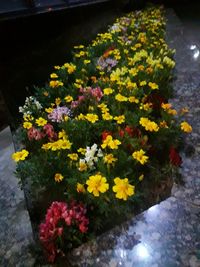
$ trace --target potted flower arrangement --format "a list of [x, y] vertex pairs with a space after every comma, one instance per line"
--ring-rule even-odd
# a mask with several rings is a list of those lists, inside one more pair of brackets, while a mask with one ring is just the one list
[[45, 221], [39, 226], [39, 237], [45, 249], [49, 261], [53, 262], [58, 254], [63, 255], [66, 250], [78, 245], [112, 226], [114, 217], [119, 221], [155, 202], [161, 200], [164, 192], [172, 186], [172, 175], [181, 163], [181, 159], [178, 153], [181, 132], [191, 132], [192, 128], [187, 122], [181, 120], [180, 115], [188, 110], [176, 111], [168, 101], [172, 93], [171, 82], [172, 72], [175, 64], [172, 58], [174, 51], [169, 49], [164, 39], [165, 23], [161, 8], [150, 8], [142, 12], [131, 13], [119, 19], [109, 28], [108, 32], [98, 34], [97, 38], [87, 47], [80, 45], [74, 47], [73, 60], [60, 66], [55, 66], [48, 83], [43, 88], [36, 88], [35, 95], [27, 98], [24, 106], [19, 108], [23, 115], [23, 120], [20, 135], [20, 140], [24, 145], [24, 149], [13, 154], [13, 159], [18, 162], [16, 171], [23, 183], [28, 180], [31, 185], [31, 190], [39, 189], [38, 194], [40, 201], [37, 207], [37, 219], [43, 219], [46, 212]]

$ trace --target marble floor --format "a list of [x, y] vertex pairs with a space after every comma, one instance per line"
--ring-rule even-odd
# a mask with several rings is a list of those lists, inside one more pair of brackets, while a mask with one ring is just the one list
[[21, 190], [17, 179], [14, 175], [15, 165], [11, 158], [11, 155], [14, 151], [11, 132], [9, 126], [0, 132], [0, 201], [0, 267], [21, 267], [25, 266], [29, 267], [34, 265], [35, 260], [31, 252], [31, 247], [33, 244], [31, 223], [26, 208], [23, 191]]

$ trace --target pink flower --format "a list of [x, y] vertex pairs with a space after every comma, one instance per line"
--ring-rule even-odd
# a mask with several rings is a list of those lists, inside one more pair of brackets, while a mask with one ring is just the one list
[[99, 102], [101, 99], [103, 95], [103, 94], [102, 90], [98, 87], [91, 90], [91, 95], [95, 98], [97, 98], [95, 99]]
[[58, 253], [63, 253], [58, 247], [56, 242], [58, 237], [62, 237], [64, 229], [62, 226], [58, 227], [59, 221], [65, 222], [67, 226], [77, 225], [80, 232], [83, 233], [87, 232], [88, 228], [89, 220], [85, 217], [86, 212], [86, 208], [83, 204], [73, 201], [68, 205], [64, 202], [53, 202], [49, 209], [47, 211], [45, 218], [45, 222], [40, 224], [39, 231], [39, 237], [42, 244], [46, 252], [47, 256], [49, 262], [54, 262], [55, 258]]
[[43, 138], [44, 136], [44, 134], [35, 128], [33, 127], [32, 127], [28, 130], [27, 135], [28, 133], [28, 139], [30, 140], [34, 140], [32, 139], [36, 140], [39, 140]]
[[43, 128], [43, 129], [45, 133], [48, 137], [50, 139], [57, 139], [57, 134], [56, 134], [52, 125], [48, 123], [49, 124], [44, 125]]

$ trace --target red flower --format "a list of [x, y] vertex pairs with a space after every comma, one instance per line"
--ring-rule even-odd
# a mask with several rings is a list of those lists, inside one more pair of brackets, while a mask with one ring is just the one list
[[173, 146], [170, 148], [169, 156], [170, 160], [170, 163], [174, 165], [175, 166], [180, 166], [182, 162], [182, 160], [180, 156]]
[[[62, 251], [58, 247], [56, 242], [58, 237], [62, 237], [64, 229], [63, 227], [57, 227], [60, 220], [66, 223], [67, 226], [77, 225], [80, 232], [84, 233], [87, 232], [88, 228], [89, 221], [86, 217], [86, 209], [84, 205], [80, 203], [79, 204], [73, 201], [68, 205], [64, 202], [53, 202], [48, 210], [45, 218], [45, 222], [40, 224], [39, 231], [39, 237], [41, 242], [44, 247], [49, 262], [54, 262], [56, 255]], [[73, 221], [76, 224], [72, 224]]]
[[103, 131], [102, 134], [102, 141], [104, 141], [107, 137], [108, 135], [112, 135], [112, 132], [108, 131]]

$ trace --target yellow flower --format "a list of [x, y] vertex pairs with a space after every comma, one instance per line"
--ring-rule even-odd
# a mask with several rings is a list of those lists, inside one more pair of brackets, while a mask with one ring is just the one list
[[112, 94], [114, 90], [110, 88], [106, 88], [103, 90], [104, 94], [104, 95], [108, 95]]
[[102, 115], [102, 119], [104, 120], [108, 120], [106, 121], [111, 120], [113, 119], [113, 116], [111, 114], [107, 113], [103, 113]]
[[113, 154], [107, 154], [103, 157], [105, 158], [103, 159], [105, 163], [110, 164], [112, 164], [117, 161], [117, 158], [114, 157]]
[[60, 148], [65, 150], [66, 149], [70, 149], [72, 144], [69, 140], [64, 140], [66, 139], [62, 140], [58, 140], [57, 142], [61, 143], [60, 144]]
[[161, 128], [169, 128], [166, 121], [164, 120], [160, 122], [159, 125]]
[[68, 157], [73, 161], [77, 161], [78, 159], [78, 154], [76, 153], [75, 153], [68, 154]]
[[62, 129], [63, 130], [58, 133], [58, 137], [61, 139], [62, 138], [64, 140], [66, 140], [68, 137], [65, 131]]
[[76, 189], [78, 193], [85, 193], [86, 191], [84, 185], [80, 183], [77, 183], [77, 188]]
[[120, 94], [117, 94], [115, 97], [116, 100], [120, 102], [125, 102], [129, 99], [127, 97]]
[[24, 114], [23, 117], [24, 121], [31, 121], [35, 118], [29, 114]]
[[58, 75], [55, 73], [53, 73], [49, 76], [53, 79], [54, 78], [58, 78]]
[[171, 108], [173, 106], [169, 103], [162, 103], [161, 106], [164, 110], [167, 110]]
[[158, 125], [154, 122], [149, 120], [150, 119], [146, 118], [142, 117], [142, 119], [141, 117], [139, 123], [144, 127], [146, 131], [152, 131], [150, 132], [154, 131], [157, 132], [159, 129]]
[[105, 140], [104, 140], [102, 145], [101, 146], [103, 149], [107, 147], [111, 148], [112, 149], [118, 149], [118, 146], [122, 143], [117, 139], [113, 139], [111, 135], [108, 135]]
[[155, 83], [149, 82], [148, 85], [152, 90], [158, 89], [159, 88], [157, 84]]
[[139, 151], [135, 151], [132, 155], [133, 158], [138, 161], [143, 165], [148, 161], [149, 157], [145, 155], [145, 151], [141, 149]]
[[132, 76], [136, 76], [138, 72], [136, 68], [131, 68], [129, 71], [129, 72]]
[[54, 66], [55, 67], [53, 68], [58, 70], [62, 67], [58, 66]]
[[143, 109], [147, 111], [151, 109], [152, 107], [152, 103], [148, 102], [150, 103], [142, 104], [140, 105], [140, 109]]
[[109, 184], [107, 182], [106, 178], [104, 177], [100, 174], [95, 174], [97, 175], [93, 175], [89, 177], [89, 178], [86, 182], [87, 186], [88, 184], [87, 190], [89, 193], [93, 193], [94, 196], [97, 197], [99, 196], [99, 193], [105, 193], [109, 188]]
[[84, 64], [89, 64], [91, 61], [92, 60], [84, 60]]
[[87, 165], [84, 159], [80, 159], [79, 163], [78, 170], [82, 172], [87, 170]]
[[130, 103], [139, 103], [139, 100], [134, 96], [130, 96], [128, 99]]
[[86, 113], [85, 119], [92, 123], [96, 123], [94, 122], [98, 121], [98, 115], [90, 113], [88, 113], [87, 115]]
[[125, 116], [123, 115], [119, 116], [115, 116], [114, 119], [114, 121], [115, 119], [117, 123], [120, 124], [124, 123], [125, 121]]
[[137, 88], [137, 84], [134, 82], [128, 81], [126, 87], [127, 85], [127, 88], [131, 90], [132, 89], [136, 89]]
[[66, 102], [70, 102], [73, 101], [73, 97], [69, 95], [64, 98]]
[[148, 83], [145, 81], [141, 81], [140, 84], [140, 86], [144, 86]]
[[82, 154], [83, 155], [85, 155], [86, 149], [84, 148], [80, 148], [76, 151]]
[[50, 81], [49, 86], [53, 88], [60, 87], [58, 86], [63, 86], [64, 85], [63, 82], [61, 82], [57, 80], [52, 80], [54, 81]]
[[187, 133], [193, 132], [192, 131], [192, 126], [186, 122], [185, 121], [181, 123], [181, 130]]
[[23, 124], [23, 128], [28, 129], [30, 129], [32, 127], [32, 123], [30, 122], [26, 122], [26, 120]]
[[173, 115], [177, 115], [177, 111], [174, 109], [168, 109], [167, 112], [168, 114]]
[[56, 173], [54, 177], [55, 181], [59, 183], [60, 182], [65, 178], [61, 175], [63, 174], [57, 173]]
[[45, 108], [45, 110], [47, 113], [51, 113], [53, 110], [53, 108], [49, 107], [50, 108]]
[[47, 120], [41, 117], [37, 119], [36, 120], [36, 124], [39, 126], [43, 126], [47, 124]]
[[52, 145], [51, 147], [51, 143], [46, 143], [48, 144], [43, 144], [42, 147], [42, 149], [47, 150], [51, 149]]
[[144, 179], [144, 174], [143, 174], [139, 176], [138, 180], [141, 181]]
[[64, 64], [64, 68], [66, 68], [68, 73], [70, 74], [74, 72], [76, 70], [76, 66], [75, 65], [71, 63], [72, 64], [66, 63]]
[[116, 198], [120, 199], [127, 200], [128, 196], [130, 196], [134, 195], [135, 186], [134, 186], [130, 184], [129, 183], [128, 179], [127, 178], [121, 179], [118, 177], [117, 176], [114, 180], [115, 185], [114, 185], [112, 189], [114, 190], [112, 191], [116, 193]]
[[25, 159], [29, 154], [30, 153], [26, 150], [24, 149], [22, 150], [12, 154], [12, 159], [16, 162], [25, 160]]
[[61, 99], [59, 97], [55, 99], [55, 103], [57, 106], [60, 105], [61, 101]]

